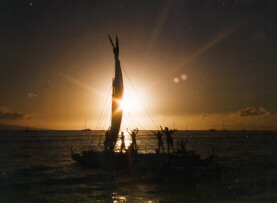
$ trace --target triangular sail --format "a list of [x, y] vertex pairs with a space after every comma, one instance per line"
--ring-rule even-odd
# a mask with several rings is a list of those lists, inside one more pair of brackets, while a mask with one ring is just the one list
[[112, 109], [111, 124], [110, 139], [111, 137], [110, 150], [113, 150], [115, 146], [118, 136], [121, 124], [122, 117], [123, 113], [123, 111], [120, 107], [120, 102], [122, 101], [124, 92], [123, 80], [122, 76], [122, 72], [119, 59], [119, 52], [118, 39], [116, 36], [116, 46], [114, 46], [114, 44], [110, 37], [109, 35], [109, 37], [110, 41], [113, 47], [114, 56], [115, 60], [115, 76], [112, 83], [112, 89], [113, 87], [112, 96]]

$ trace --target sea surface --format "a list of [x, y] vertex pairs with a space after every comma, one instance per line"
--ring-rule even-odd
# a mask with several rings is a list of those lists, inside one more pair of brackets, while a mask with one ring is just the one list
[[[93, 202], [99, 201], [112, 202], [185, 202], [231, 202], [235, 201], [246, 202], [277, 202], [277, 132], [247, 131], [218, 131], [214, 132], [208, 131], [179, 131], [173, 135], [176, 148], [179, 139], [188, 139], [187, 148], [193, 150], [204, 158], [210, 155], [213, 149], [216, 148], [216, 161], [221, 168], [221, 176], [201, 178], [194, 181], [174, 182], [163, 180], [163, 176], [159, 182], [146, 181], [128, 174], [118, 175], [115, 171], [112, 175], [100, 170], [85, 169], [77, 165], [71, 158], [71, 147], [76, 153], [87, 149], [91, 146], [99, 150], [103, 150], [103, 132], [87, 131], [33, 131], [28, 133], [21, 131], [0, 131], [0, 202], [78, 202], [82, 201]], [[157, 147], [157, 138], [149, 131], [140, 131], [137, 137], [137, 144], [139, 148], [139, 153], [146, 153], [153, 152]], [[126, 137], [126, 145], [130, 144], [130, 137]]]

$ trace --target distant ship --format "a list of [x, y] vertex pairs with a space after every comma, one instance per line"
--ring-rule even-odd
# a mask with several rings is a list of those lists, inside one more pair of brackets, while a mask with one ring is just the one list
[[86, 128], [86, 122], [87, 118], [85, 121], [85, 128], [81, 131], [93, 131], [89, 128]]
[[227, 132], [228, 131], [224, 126], [224, 121], [223, 119], [222, 126], [222, 130], [223, 132]]
[[189, 132], [188, 128], [187, 130], [187, 125], [186, 123], [186, 128], [185, 132]]
[[27, 133], [29, 133], [33, 131], [28, 128], [27, 128], [22, 132]]
[[93, 131], [89, 128], [86, 128], [81, 131]]

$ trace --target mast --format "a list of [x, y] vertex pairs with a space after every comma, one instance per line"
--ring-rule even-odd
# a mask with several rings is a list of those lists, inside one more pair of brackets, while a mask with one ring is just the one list
[[110, 145], [110, 149], [112, 152], [114, 148], [117, 140], [121, 124], [122, 119], [123, 111], [120, 107], [120, 101], [122, 101], [124, 92], [123, 80], [122, 76], [122, 72], [120, 64], [119, 55], [119, 48], [118, 39], [116, 35], [116, 47], [114, 44], [110, 36], [109, 37], [110, 42], [113, 47], [114, 56], [115, 62], [115, 77], [113, 78], [112, 87], [112, 103], [111, 128], [110, 135], [111, 141]]

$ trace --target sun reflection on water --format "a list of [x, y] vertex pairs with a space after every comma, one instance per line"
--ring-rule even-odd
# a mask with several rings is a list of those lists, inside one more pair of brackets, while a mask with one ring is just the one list
[[113, 200], [113, 203], [117, 203], [120, 202], [118, 203], [126, 202], [126, 200], [127, 200], [125, 196], [121, 196], [114, 193], [113, 194], [113, 198], [112, 196]]
[[[126, 149], [130, 146], [131, 142], [131, 137], [126, 130], [121, 131], [124, 132], [125, 140], [125, 147]], [[121, 146], [121, 133], [120, 133], [117, 140], [116, 147], [117, 150], [120, 150]]]

